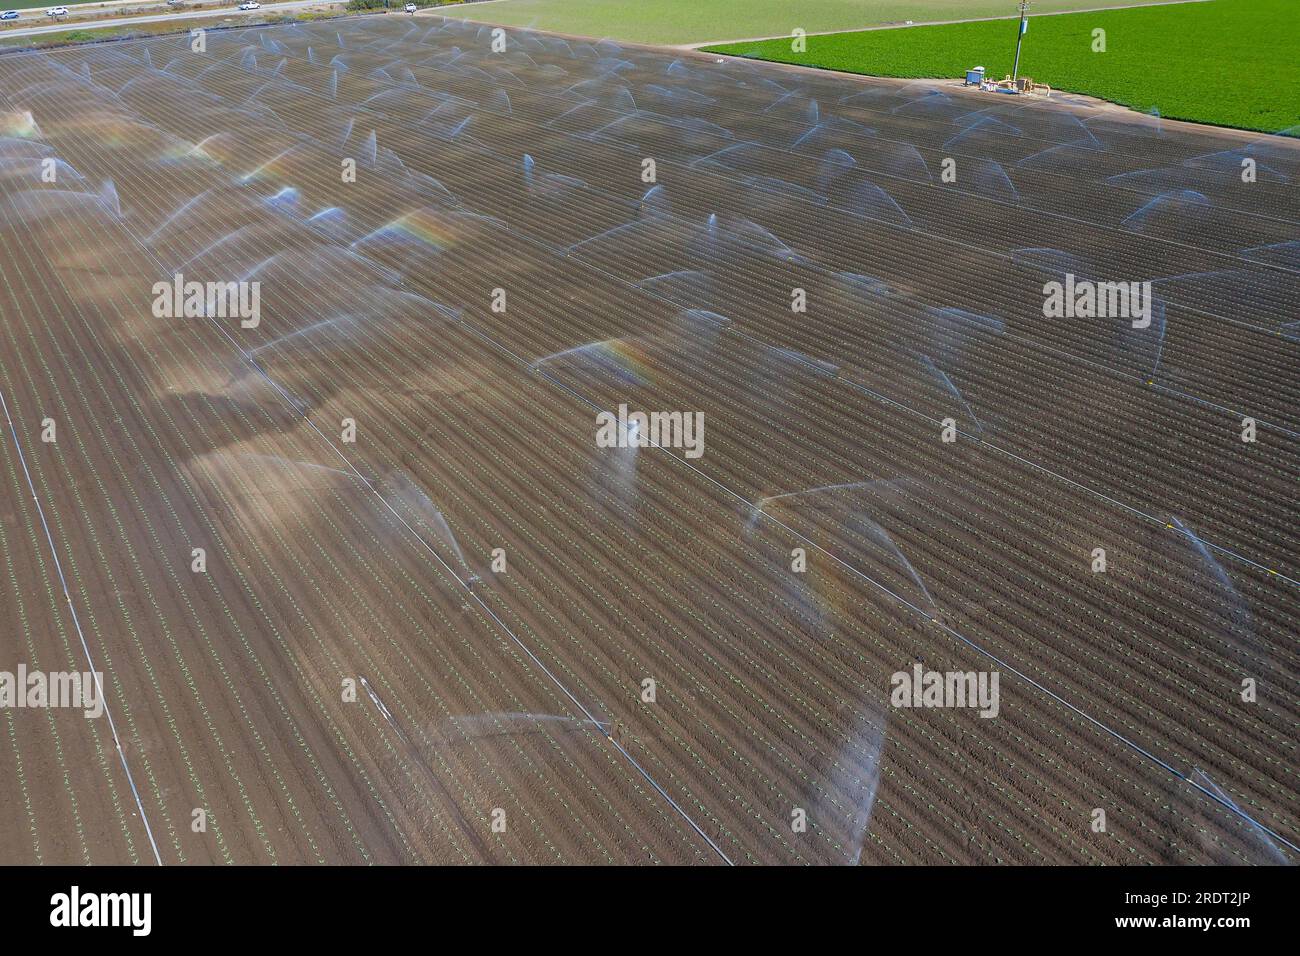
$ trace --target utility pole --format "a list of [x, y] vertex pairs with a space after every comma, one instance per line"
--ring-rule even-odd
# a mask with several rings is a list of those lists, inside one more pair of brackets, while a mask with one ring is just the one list
[[1018, 28], [1017, 40], [1012, 79], [1014, 83], [1018, 76], [1018, 68], [1023, 37], [1027, 31], [1027, 18], [1029, 6], [1029, 0], [1020, 0], [1020, 18]]

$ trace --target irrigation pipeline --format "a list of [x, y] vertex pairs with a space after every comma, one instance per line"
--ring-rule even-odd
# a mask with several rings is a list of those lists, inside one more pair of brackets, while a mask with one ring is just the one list
[[[1293, 850], [1300, 850], [1295, 844], [1262, 825], [1230, 800], [1221, 797], [1141, 746], [1085, 712], [1029, 676], [1009, 665], [987, 650], [839, 557], [760, 509], [758, 513], [909, 609], [935, 624], [951, 636], [999, 665], [1173, 775], [1189, 784], [1260, 831], [1278, 840]], [[384, 505], [398, 520], [471, 595], [493, 620], [588, 718], [596, 721], [590, 711], [527, 647], [438, 554], [398, 513], [308, 416], [305, 411], [226, 330], [214, 321], [219, 331], [241, 354], [252, 367], [273, 386], [360, 480], [374, 491]], [[625, 749], [602, 726], [602, 732], [633, 766], [728, 864], [732, 862], [720, 848]], [[751, 509], [754, 504], [681, 458], [668, 452], [674, 458]], [[529, 363], [484, 333], [463, 321], [466, 329], [512, 357], [527, 369]], [[551, 383], [585, 404], [599, 411], [599, 406], [543, 371], [538, 370]], [[1035, 465], [987, 442], [981, 442], [991, 449], [1009, 455], [1029, 465]], [[905, 407], [856, 383], [849, 383], [885, 401]], [[1239, 560], [1261, 567], [1242, 556], [1211, 545]], [[1151, 520], [1160, 520], [1136, 509], [1128, 509]], [[148, 249], [137, 237], [136, 242], [152, 257]], [[1047, 472], [1065, 481], [1070, 480], [1051, 472]], [[738, 334], [754, 338], [736, 329]], [[1297, 583], [1283, 576], [1290, 583]]]
[[469, 839], [484, 861], [491, 861], [493, 857], [489, 849], [476, 829], [466, 818], [440, 778], [436, 775], [392, 714], [373, 689], [365, 677], [361, 675], [360, 683], [376, 708], [413, 759], [428, 778], [434, 789], [448, 804], [459, 826]]
[[[384, 497], [382, 493], [314, 422], [300, 403], [269, 374], [248, 350], [244, 349], [213, 316], [207, 319], [236, 350], [244, 361], [282, 397], [287, 406], [311, 428], [330, 448], [352, 475], [368, 488], [401, 525], [465, 591], [512, 642], [517, 645], [541, 672], [546, 675], [604, 736], [631, 766], [708, 845], [726, 865], [733, 866], [734, 862], [721, 847], [615, 737], [607, 722], [602, 721], [549, 669], [492, 608], [488, 606], [474, 589], [402, 516]], [[162, 862], [114, 726], [113, 733], [119, 753], [158, 863]], [[124, 221], [121, 226], [147, 258], [151, 260], [163, 275], [169, 275], [168, 270], [148, 246]], [[79, 634], [81, 630], [64, 580], [64, 590]], [[62, 581], [63, 574], [56, 552], [54, 558]], [[89, 663], [90, 655], [83, 635], [82, 642]], [[46, 525], [52, 553], [55, 545]]]
[[[1125, 503], [977, 436], [960, 431], [962, 435], [980, 443], [992, 451], [1001, 454], [1061, 481], [1081, 491], [1091, 494], [1124, 510], [1167, 528], [1172, 527], [1169, 522], [1132, 505]], [[1207, 546], [1218, 553], [1275, 577], [1293, 586], [1300, 585], [1300, 580], [1280, 572], [1220, 544], [1205, 540]], [[1150, 382], [1154, 388], [1181, 399], [1188, 400], [1219, 412], [1238, 417], [1242, 414], [1187, 392], [1166, 385]], [[1017, 341], [1086, 365], [1097, 365], [1103, 370], [1127, 379], [1140, 379], [1140, 377], [1087, 360], [1058, 349], [1017, 338]], [[933, 421], [920, 411], [849, 379], [843, 379], [846, 385], [914, 415]], [[536, 246], [563, 256], [570, 252], [545, 241], [507, 226], [509, 232]], [[584, 260], [589, 267], [623, 285], [631, 285], [629, 281]], [[1260, 420], [1260, 424], [1272, 428], [1291, 437], [1300, 437], [1300, 433], [1271, 422]], [[650, 290], [640, 289], [644, 294], [671, 305], [677, 305]], [[759, 344], [766, 345], [760, 338], [736, 329], [737, 334]], [[599, 195], [624, 203], [622, 198], [588, 186]], [[498, 160], [505, 158], [489, 148], [481, 147], [484, 152]], [[687, 224], [680, 216], [668, 214], [673, 221]], [[1243, 324], [1250, 329], [1256, 327], [1229, 319], [1234, 324]], [[1201, 313], [1214, 318], [1225, 318], [1212, 313]], [[622, 146], [618, 141], [603, 140], [613, 145]], [[883, 220], [870, 220], [885, 225], [890, 225]], [[378, 116], [392, 116], [379, 110]], [[929, 238], [943, 239], [923, 232]], [[364, 107], [359, 107], [367, 112], [376, 112]], [[730, 177], [720, 176], [731, 183]], [[478, 105], [463, 100], [467, 105]]]
[[17, 432], [2, 391], [0, 391], [0, 408], [4, 412], [23, 471], [35, 502], [64, 595], [85, 656], [88, 668], [93, 674], [99, 698], [102, 702], [118, 755], [134, 798], [143, 825], [149, 840], [156, 863], [161, 866], [163, 862], [136, 785], [127, 761], [124, 749], [104, 693], [100, 672], [95, 668], [86, 637], [81, 626], [56, 547], [40, 498], [36, 490]]
[[[1022, 671], [1011, 665], [921, 607], [917, 605], [774, 516], [767, 513], [740, 494], [665, 447], [647, 439], [647, 445], [663, 451], [667, 456], [768, 520], [796, 539], [829, 558], [854, 576], [866, 582], [950, 636], [1015, 676], [1182, 781], [1190, 785], [1270, 839], [1280, 842], [1295, 852], [1300, 853], [1300, 846], [1260, 823], [1231, 800], [1220, 796], [1139, 744], [1088, 713]], [[530, 365], [514, 352], [485, 333], [462, 321], [462, 325], [474, 334], [516, 361], [531, 369], [554, 386], [599, 413], [613, 414], [544, 370]]]
[[[598, 720], [594, 713], [560, 680], [514, 632], [509, 626], [480, 596], [469, 581], [462, 577], [391, 504], [374, 484], [313, 421], [303, 406], [263, 368], [261, 364], [211, 315], [207, 319], [235, 349], [248, 365], [282, 397], [288, 407], [309, 426], [358, 480], [375, 495], [382, 505], [463, 589], [466, 593], [514, 644], [518, 646], [535, 666], [595, 725], [609, 742], [646, 781], [728, 866], [735, 864], [718, 844], [621, 744], [614, 737], [606, 722]], [[155, 263], [161, 274], [167, 274], [166, 268], [153, 252], [124, 222], [122, 227], [132, 238], [145, 256]]]
[[[496, 624], [525, 654], [600, 731], [642, 777], [656, 790], [683, 819], [718, 855], [728, 865], [735, 865], [722, 849], [615, 738], [604, 722], [600, 721], [537, 656], [493, 609], [486, 604], [470, 583], [459, 575], [456, 571], [406, 520], [392, 505], [381, 492], [316, 424], [297, 401], [235, 340], [216, 318], [209, 316], [209, 321], [254, 369], [282, 396], [286, 403], [332, 450], [358, 480], [373, 492], [383, 506], [464, 590]], [[140, 243], [141, 247], [162, 269], [162, 264]]]
[[[1189, 785], [1260, 832], [1300, 854], [1300, 847], [1254, 819], [1231, 800], [1226, 800], [1148, 750], [1005, 661], [821, 545], [762, 510], [762, 516], [907, 608], [1012, 674]], [[394, 508], [307, 414], [305, 410], [251, 357], [215, 318], [208, 319], [252, 367], [285, 398], [288, 403], [398, 520], [471, 596], [512, 641], [521, 648], [534, 664], [591, 720], [596, 723], [615, 748], [728, 865], [735, 865], [722, 849], [605, 728], [585, 705], [550, 671], [487, 604]], [[753, 502], [662, 446], [651, 444], [752, 510]], [[534, 367], [515, 352], [461, 318], [461, 326], [528, 369]], [[535, 371], [549, 382], [599, 413], [609, 411], [539, 368]], [[1219, 546], [1210, 546], [1294, 584], [1300, 583]], [[136, 237], [137, 244], [162, 268], [154, 254]], [[996, 451], [1017, 457], [982, 440], [975, 439]], [[1153, 520], [1160, 520], [1132, 507], [1128, 509]], [[885, 396], [875, 396], [896, 404]]]

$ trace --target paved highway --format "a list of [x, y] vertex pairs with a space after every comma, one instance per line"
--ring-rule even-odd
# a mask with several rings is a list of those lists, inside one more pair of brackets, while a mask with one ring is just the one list
[[[194, 19], [235, 18], [254, 18], [282, 11], [312, 7], [338, 6], [344, 1], [333, 3], [328, 0], [288, 0], [280, 3], [263, 3], [261, 9], [244, 13], [237, 10], [236, 3], [227, 8], [211, 8], [204, 10], [193, 10], [164, 8], [159, 14], [101, 19], [64, 18], [57, 23], [46, 17], [43, 7], [23, 12], [26, 16], [20, 22], [42, 22], [40, 26], [0, 30], [0, 39], [29, 36], [73, 30], [90, 30], [111, 27]], [[402, 4], [394, 1], [393, 8], [400, 11]]]

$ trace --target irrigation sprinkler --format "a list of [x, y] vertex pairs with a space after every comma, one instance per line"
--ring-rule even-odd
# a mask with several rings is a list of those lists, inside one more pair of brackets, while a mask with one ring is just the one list
[[1016, 50], [1013, 67], [1012, 81], [1014, 85], [1018, 77], [1018, 67], [1020, 56], [1023, 37], [1027, 31], [1027, 18], [1028, 10], [1030, 5], [1029, 0], [1021, 0], [1019, 7], [1020, 9], [1020, 17], [1017, 36]]

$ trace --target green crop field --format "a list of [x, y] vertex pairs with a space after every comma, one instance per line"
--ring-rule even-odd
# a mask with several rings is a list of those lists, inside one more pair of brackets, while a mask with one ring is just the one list
[[[632, 42], [681, 45], [789, 34], [796, 26], [808, 32], [846, 30], [909, 20], [927, 22], [1011, 15], [1016, 11], [1016, 0], [498, 0], [490, 3], [472, 4], [446, 15], [494, 23]], [[1143, 0], [1034, 0], [1034, 10], [1040, 12], [1130, 6]]]
[[[1059, 89], [1096, 96], [1143, 111], [1158, 110], [1161, 116], [1271, 132], [1297, 127], [1300, 117], [1300, 0], [1212, 0], [1205, 2], [1032, 18], [1022, 51], [1021, 73]], [[1011, 73], [1016, 33], [1015, 21], [997, 21], [808, 36], [804, 53], [793, 53], [790, 39], [711, 46], [710, 51], [873, 75], [897, 77], [961, 77], [970, 66], [983, 65], [995, 79]], [[1105, 52], [1094, 52], [1094, 30], [1104, 30]]]

